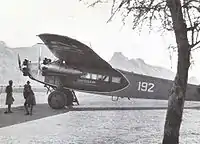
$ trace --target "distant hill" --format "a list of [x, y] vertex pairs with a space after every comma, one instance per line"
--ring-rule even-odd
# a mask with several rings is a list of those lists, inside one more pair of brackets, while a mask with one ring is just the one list
[[18, 83], [22, 81], [25, 81], [22, 76], [19, 70], [18, 71], [17, 63], [17, 59], [16, 59], [17, 57], [13, 51], [12, 49], [8, 48], [4, 42], [0, 42], [0, 82], [1, 86], [3, 84], [7, 84], [10, 79], [14, 80], [15, 83]]
[[51, 58], [55, 58], [54, 56], [46, 46], [39, 44], [37, 44], [31, 47], [19, 47], [10, 49], [15, 53], [16, 56], [19, 52], [21, 59], [25, 59], [26, 58], [32, 61], [38, 61], [39, 54], [40, 52], [40, 47], [41, 49], [41, 56], [42, 58], [46, 57]]
[[[110, 61], [109, 62], [114, 68], [118, 68], [119, 69], [136, 73], [150, 76], [167, 79], [174, 80], [175, 74], [175, 73], [168, 69], [162, 67], [150, 65], [145, 63], [144, 60], [140, 59], [129, 59], [126, 57], [120, 52], [115, 52], [112, 57]], [[188, 82], [194, 84], [199, 84], [198, 79], [194, 77], [190, 77], [192, 78], [189, 78]]]
[[[20, 71], [18, 67], [18, 62], [17, 55], [19, 54], [21, 58], [21, 62], [22, 61], [25, 59], [23, 58], [27, 58], [32, 61], [36, 61], [38, 60], [39, 52], [39, 47], [41, 46], [42, 52], [42, 57], [46, 56], [50, 58], [55, 58], [51, 52], [44, 46], [39, 45], [36, 45], [32, 47], [10, 48], [2, 41], [0, 41], [0, 85], [7, 85], [8, 81], [11, 79], [14, 81], [14, 85], [23, 85], [28, 79], [28, 77], [24, 77]], [[33, 81], [32, 83], [33, 85], [37, 85], [39, 84]]]

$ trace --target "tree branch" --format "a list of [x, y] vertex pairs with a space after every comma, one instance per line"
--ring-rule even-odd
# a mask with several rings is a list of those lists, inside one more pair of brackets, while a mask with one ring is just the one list
[[[184, 8], [188, 8], [189, 4], [193, 2], [195, 2], [199, 3], [199, 1], [197, 0], [187, 0], [189, 1], [185, 3], [182, 7]], [[184, 0], [184, 2], [185, 2], [185, 1]]]
[[187, 31], [192, 31], [196, 29], [197, 29], [197, 28], [200, 24], [200, 23], [194, 23], [194, 26], [192, 23], [190, 18], [191, 25], [188, 29], [187, 27]]
[[[195, 43], [191, 45], [190, 44], [191, 49], [200, 43], [200, 40]], [[198, 48], [194, 48], [193, 50], [196, 49]], [[200, 46], [199, 45], [199, 47], [200, 47]]]
[[[123, 24], [125, 25], [125, 20], [131, 13], [133, 17], [132, 23], [133, 27], [131, 28], [135, 29], [137, 27], [139, 31], [141, 30], [145, 23], [146, 23], [150, 24], [148, 25], [150, 30], [151, 31], [153, 23], [154, 20], [158, 20], [160, 19], [162, 29], [167, 31], [173, 31], [172, 21], [171, 17], [172, 17], [167, 6], [167, 1], [165, 0], [112, 0], [112, 2], [111, 15], [107, 21], [107, 23], [111, 21], [116, 14], [117, 12], [122, 11], [123, 18], [122, 19]], [[191, 34], [190, 43], [191, 48], [195, 47], [198, 43], [197, 44], [198, 37], [200, 30], [200, 16], [196, 14], [194, 16], [194, 12], [200, 14], [200, 1], [198, 0], [184, 0], [182, 6], [180, 6], [180, 10], [184, 11], [185, 13], [185, 19], [184, 19], [187, 23], [187, 31], [192, 33]], [[93, 0], [93, 3], [88, 6], [92, 7], [100, 3], [105, 3], [109, 1], [107, 0]], [[80, 1], [84, 1], [85, 0], [80, 0]], [[190, 36], [190, 33], [187, 34]], [[174, 1], [171, 2], [175, 2], [175, 0]]]
[[94, 7], [96, 4], [103, 3], [101, 0], [98, 0], [94, 2], [87, 7]]
[[[110, 22], [118, 10], [120, 10], [120, 9], [123, 5], [123, 4], [126, 2], [122, 1], [116, 10], [113, 12], [112, 13], [110, 17], [107, 22], [107, 23]], [[114, 10], [114, 6], [115, 0], [113, 0], [112, 11]]]

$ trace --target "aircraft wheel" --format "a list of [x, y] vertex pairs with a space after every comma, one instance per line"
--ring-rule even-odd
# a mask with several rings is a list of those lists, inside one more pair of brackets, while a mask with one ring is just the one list
[[64, 91], [66, 98], [66, 106], [71, 106], [73, 102], [73, 95], [71, 91], [67, 89], [64, 90]]
[[50, 93], [48, 97], [48, 103], [51, 108], [56, 109], [61, 109], [65, 107], [67, 99], [66, 101], [66, 98], [65, 93], [58, 91], [54, 91]]

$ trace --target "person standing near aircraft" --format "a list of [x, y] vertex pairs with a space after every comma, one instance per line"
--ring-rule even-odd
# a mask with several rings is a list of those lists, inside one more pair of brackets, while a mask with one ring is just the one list
[[[32, 115], [33, 106], [37, 104], [36, 103], [34, 93], [32, 89], [29, 81], [26, 82], [28, 83], [24, 85], [23, 96], [24, 94], [25, 101], [24, 106], [26, 111], [26, 115], [30, 115], [28, 114]], [[28, 109], [28, 108], [30, 105], [30, 113]]]
[[5, 90], [6, 94], [6, 105], [8, 105], [8, 107], [7, 111], [3, 112], [6, 114], [7, 113], [12, 113], [11, 109], [11, 105], [12, 105], [14, 100], [13, 95], [13, 87], [12, 89], [13, 81], [11, 80], [9, 80], [9, 85], [7, 86]]

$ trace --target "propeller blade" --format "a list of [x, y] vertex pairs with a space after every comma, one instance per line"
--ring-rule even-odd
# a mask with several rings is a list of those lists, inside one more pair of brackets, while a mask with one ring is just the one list
[[41, 68], [41, 53], [42, 55], [41, 51], [42, 53], [41, 47], [39, 47], [39, 51], [38, 64], [38, 76], [40, 74]]
[[38, 69], [41, 70], [41, 53], [42, 51], [40, 46], [39, 48], [39, 52], [38, 65]]
[[20, 70], [22, 70], [21, 65], [20, 55], [18, 53], [18, 65]]

